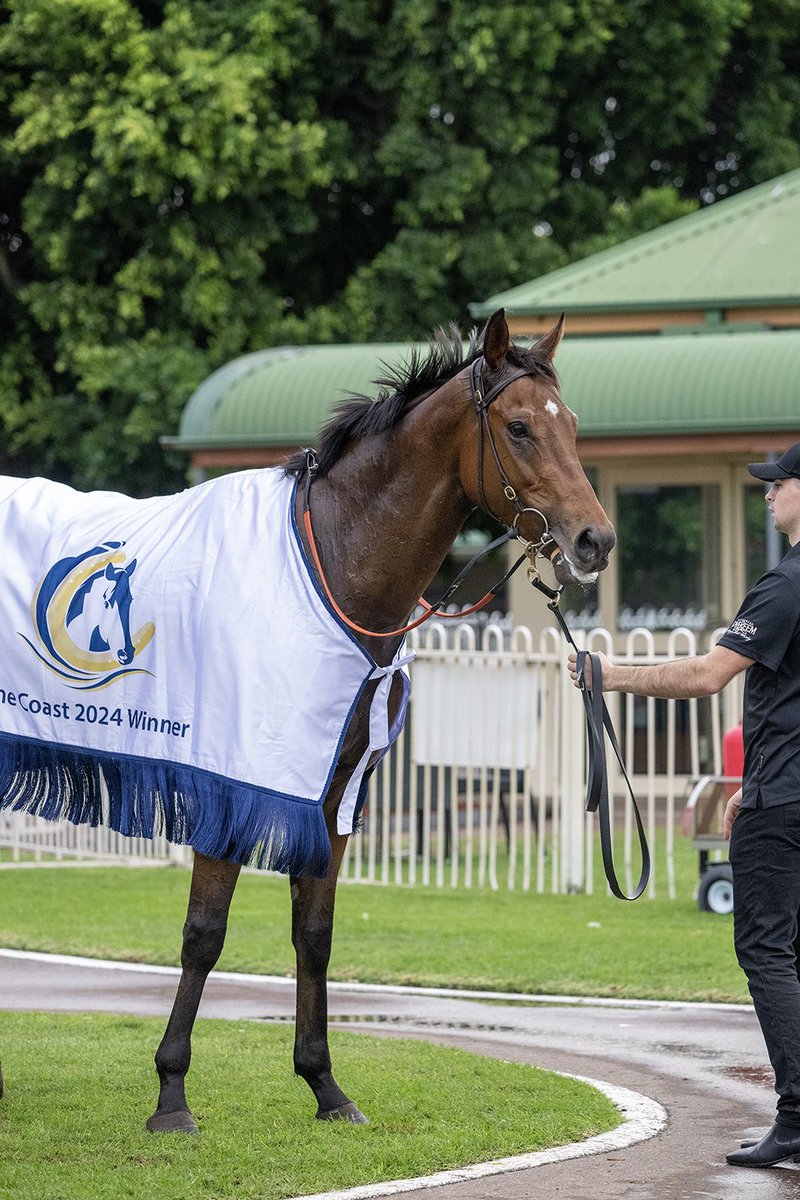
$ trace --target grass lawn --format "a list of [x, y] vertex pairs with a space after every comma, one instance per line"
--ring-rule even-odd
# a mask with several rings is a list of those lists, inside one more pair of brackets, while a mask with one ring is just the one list
[[[12, 1200], [271, 1200], [427, 1172], [580, 1139], [618, 1124], [620, 1114], [600, 1094], [557, 1076], [424, 1044], [335, 1032], [331, 1038], [342, 1084], [373, 1120], [368, 1127], [316, 1123], [310, 1091], [291, 1074], [291, 1027], [201, 1021], [188, 1083], [189, 1100], [204, 1132], [200, 1138], [150, 1136], [142, 1129], [157, 1094], [152, 1058], [164, 1021], [135, 1018], [0, 1013], [0, 1043], [8, 1093], [0, 1105], [0, 1199]], [[733, 957], [731, 919], [700, 912], [692, 895], [697, 870], [694, 854], [684, 845], [679, 866], [679, 901], [660, 898], [625, 904], [602, 893], [593, 897], [352, 885], [339, 887], [331, 978], [507, 991], [648, 998], [747, 1001], [745, 984]], [[190, 875], [180, 868], [74, 868], [0, 870], [0, 946], [177, 965]], [[255, 873], [240, 878], [220, 969], [293, 975], [288, 881]]]
[[0, 1198], [13, 1200], [270, 1200], [412, 1176], [574, 1141], [614, 1128], [622, 1120], [617, 1109], [593, 1087], [529, 1067], [505, 1063], [423, 1043], [343, 1033], [330, 1035], [342, 1082], [371, 1117], [369, 1126], [314, 1121], [311, 1092], [291, 1074], [291, 1029], [250, 1023], [200, 1021], [187, 1094], [202, 1128], [202, 1137], [151, 1135], [143, 1130], [157, 1091], [151, 1052], [161, 1036], [163, 1021], [153, 1019], [0, 1013], [0, 1032], [7, 1092], [0, 1105]]
[[[603, 887], [596, 896], [539, 895], [519, 892], [455, 891], [375, 885], [341, 885], [338, 894], [331, 979], [460, 987], [494, 990], [640, 998], [747, 1002], [747, 990], [733, 953], [731, 918], [700, 912], [691, 892], [696, 881], [696, 857], [687, 842], [678, 846], [678, 901], [662, 898], [625, 903], [606, 895]], [[182, 869], [91, 868], [0, 870], [0, 946], [177, 965], [190, 876]], [[233, 902], [229, 931], [219, 969], [289, 975], [294, 973], [287, 880], [254, 873], [241, 877]]]

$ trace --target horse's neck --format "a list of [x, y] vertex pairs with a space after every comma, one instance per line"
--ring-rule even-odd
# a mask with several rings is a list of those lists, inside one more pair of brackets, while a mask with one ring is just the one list
[[314, 533], [321, 550], [326, 579], [340, 608], [365, 629], [380, 631], [401, 626], [438, 570], [469, 510], [457, 474], [456, 438], [447, 439], [444, 405], [432, 399], [429, 411], [412, 412], [387, 434], [363, 440], [352, 446], [326, 477], [315, 483], [310, 492]]

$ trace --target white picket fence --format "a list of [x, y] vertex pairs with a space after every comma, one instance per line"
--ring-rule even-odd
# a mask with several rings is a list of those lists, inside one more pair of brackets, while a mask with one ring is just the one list
[[[433, 622], [410, 634], [412, 689], [409, 717], [397, 743], [373, 775], [361, 833], [350, 841], [341, 876], [347, 881], [444, 888], [505, 888], [539, 892], [590, 892], [606, 883], [596, 877], [596, 817], [585, 813], [585, 739], [583, 706], [566, 670], [567, 647], [556, 628], [546, 629], [536, 642], [528, 629], [499, 622], [480, 627], [467, 623]], [[740, 685], [736, 680], [723, 695], [709, 700], [671, 701], [609, 696], [608, 701], [654, 855], [649, 894], [675, 895], [673, 862], [674, 840], [691, 780], [704, 773], [722, 774], [722, 736], [741, 711]], [[126, 839], [110, 831], [45, 822], [20, 814], [0, 813], [0, 862], [84, 861], [190, 862], [190, 851], [159, 840]], [[639, 873], [638, 844], [622, 774], [610, 754], [609, 767], [619, 880], [630, 891]], [[664, 653], [656, 654], [654, 635], [644, 628], [630, 631], [616, 661], [643, 664], [700, 652], [715, 641], [720, 629], [703, 643], [687, 628], [672, 631]], [[599, 629], [575, 635], [579, 645], [612, 653], [612, 634]]]

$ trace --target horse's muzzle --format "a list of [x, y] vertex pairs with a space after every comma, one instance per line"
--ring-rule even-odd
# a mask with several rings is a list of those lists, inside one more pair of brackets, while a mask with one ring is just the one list
[[598, 573], [607, 568], [609, 555], [616, 542], [616, 535], [610, 526], [605, 529], [594, 526], [586, 526], [576, 537], [571, 548], [566, 551], [560, 544], [550, 558], [557, 580], [560, 584], [577, 583], [587, 585], [595, 582]]
[[605, 531], [595, 526], [588, 526], [575, 537], [574, 547], [577, 564], [582, 570], [604, 570], [608, 563], [608, 557], [616, 542], [615, 532], [610, 527]]

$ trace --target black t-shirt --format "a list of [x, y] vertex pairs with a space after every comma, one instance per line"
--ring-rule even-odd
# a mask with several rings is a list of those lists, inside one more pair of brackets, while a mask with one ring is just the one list
[[774, 806], [800, 800], [800, 547], [800, 542], [789, 550], [777, 567], [762, 576], [746, 596], [735, 619], [718, 643], [754, 661], [747, 670], [744, 699], [743, 731], [745, 752], [743, 807], [757, 807], [759, 792], [763, 806]]

